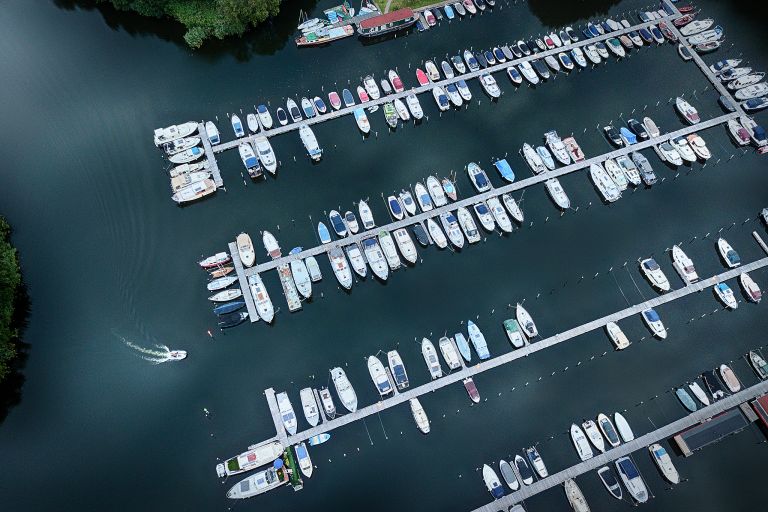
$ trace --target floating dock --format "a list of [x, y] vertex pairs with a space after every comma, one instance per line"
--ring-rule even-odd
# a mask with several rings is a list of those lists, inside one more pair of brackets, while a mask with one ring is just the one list
[[[497, 512], [501, 510], [506, 510], [513, 505], [551, 488], [561, 485], [568, 479], [574, 479], [583, 474], [596, 469], [604, 465], [608, 465], [620, 457], [627, 456], [634, 452], [675, 434], [675, 433], [705, 421], [724, 412], [737, 407], [742, 403], [768, 392], [768, 382], [762, 382], [730, 396], [635, 439], [564, 470], [549, 476], [493, 502], [476, 509], [472, 512]], [[737, 414], [742, 414], [736, 409]]]
[[315, 435], [333, 430], [406, 402], [411, 398], [416, 398], [492, 369], [496, 368], [592, 331], [602, 328], [609, 322], [616, 322], [629, 317], [637, 315], [646, 309], [661, 306], [692, 294], [710, 290], [717, 283], [734, 278], [745, 272], [750, 272], [768, 266], [768, 256], [760, 259], [662, 295], [538, 341], [524, 347], [478, 363], [447, 375], [420, 386], [405, 390], [396, 395], [359, 409], [355, 412], [346, 414], [293, 435], [288, 436], [283, 426], [274, 396], [275, 392], [271, 387], [264, 392], [274, 421], [277, 434], [275, 438], [261, 441], [265, 443], [278, 438], [286, 445], [299, 443]]
[[218, 165], [214, 155], [214, 150], [213, 150], [209, 140], [203, 123], [198, 123], [198, 133], [202, 142], [204, 150], [204, 155], [208, 164], [208, 170], [211, 172], [213, 180], [217, 188], [221, 188], [224, 185]]
[[252, 293], [246, 276], [244, 267], [239, 256], [239, 251], [235, 242], [229, 242], [228, 247], [229, 251], [239, 284], [249, 317], [250, 322], [253, 323], [257, 322], [259, 318]]

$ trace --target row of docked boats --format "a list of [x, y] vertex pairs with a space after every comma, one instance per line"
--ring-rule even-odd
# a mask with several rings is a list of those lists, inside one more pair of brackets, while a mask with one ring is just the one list
[[[536, 446], [531, 446], [523, 450], [523, 455], [517, 454], [509, 461], [503, 459], [499, 461], [498, 467], [505, 485], [512, 491], [517, 491], [524, 486], [532, 485], [537, 478], [542, 479], [549, 476], [546, 466]], [[506, 491], [494, 468], [488, 464], [484, 464], [482, 470], [482, 476], [487, 489], [496, 500], [503, 497]]]
[[484, 12], [487, 8], [496, 6], [496, 0], [463, 0], [428, 8], [421, 11], [415, 24], [418, 31], [423, 32], [437, 25], [439, 21], [445, 19], [449, 21]]
[[[554, 170], [560, 165], [565, 166], [585, 160], [585, 156], [579, 145], [573, 136], [562, 139], [555, 130], [551, 130], [544, 134], [544, 144], [535, 147], [525, 142], [519, 152], [535, 175]], [[545, 181], [545, 186], [551, 198], [558, 207], [563, 210], [570, 208], [571, 202], [565, 191], [557, 178], [552, 177]], [[594, 171], [590, 171], [594, 181]]]
[[[733, 369], [728, 364], [721, 364], [717, 368], [706, 371], [700, 375], [701, 385], [698, 378], [675, 389], [675, 395], [688, 412], [695, 412], [700, 407], [705, 407], [729, 394], [739, 392], [742, 388], [742, 384]], [[746, 357], [751, 367], [760, 380], [768, 380], [768, 364], [762, 354], [756, 350], [750, 350]]]
[[[214, 304], [213, 313], [217, 316], [219, 329], [224, 329], [234, 327], [245, 321], [249, 316], [248, 312], [241, 311], [246, 305], [242, 298], [242, 290], [234, 286], [238, 281], [238, 277], [234, 274], [235, 270], [231, 256], [226, 252], [220, 252], [199, 261], [198, 265], [207, 272], [209, 280], [206, 285], [207, 290], [215, 293], [208, 298]], [[238, 238], [238, 243], [244, 242], [243, 233]]]
[[751, 144], [755, 146], [762, 154], [768, 149], [768, 141], [765, 130], [762, 126], [758, 125], [754, 118], [747, 116], [742, 116], [728, 120], [727, 130], [732, 141], [738, 146], [745, 146]]
[[211, 194], [216, 191], [217, 187], [211, 175], [208, 162], [201, 160], [205, 154], [205, 150], [201, 145], [202, 141], [198, 123], [194, 122], [188, 122], [157, 129], [154, 132], [154, 143], [163, 150], [165, 155], [174, 166], [170, 169], [169, 174], [172, 196], [172, 200], [178, 204], [183, 204], [195, 201]]

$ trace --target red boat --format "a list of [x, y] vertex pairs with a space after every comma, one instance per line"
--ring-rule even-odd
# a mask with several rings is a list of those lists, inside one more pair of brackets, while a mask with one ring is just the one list
[[357, 89], [357, 93], [359, 98], [362, 103], [367, 102], [369, 101], [369, 97], [367, 93], [363, 87], [358, 85]]
[[341, 100], [337, 92], [333, 91], [328, 94], [329, 101], [331, 105], [335, 110], [339, 110], [341, 106]]
[[693, 11], [694, 10], [694, 6], [692, 5], [684, 5], [686, 6], [682, 6], [678, 7], [678, 11], [683, 14], [689, 13]]
[[429, 79], [426, 74], [422, 69], [418, 68], [417, 67], [416, 74], [417, 80], [421, 86], [427, 85], [430, 83]]
[[426, 9], [423, 13], [426, 21], [429, 26], [431, 27], [436, 25], [437, 21], [435, 17], [430, 10]]
[[673, 23], [676, 27], [681, 27], [686, 25], [692, 21], [693, 21], [694, 17], [696, 17], [692, 14], [688, 14], [688, 15], [683, 16], [674, 20]]
[[479, 403], [480, 399], [480, 396], [476, 386], [472, 378], [470, 377], [463, 380], [463, 383], [473, 403]]
[[393, 70], [389, 70], [388, 77], [390, 82], [395, 92], [399, 93], [404, 91], [404, 86], [398, 74]]

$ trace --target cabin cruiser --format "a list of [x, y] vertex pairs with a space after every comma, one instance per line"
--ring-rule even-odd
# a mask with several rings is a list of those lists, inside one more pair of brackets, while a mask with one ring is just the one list
[[171, 126], [164, 128], [159, 128], [154, 130], [154, 143], [158, 147], [168, 142], [181, 138], [187, 138], [198, 130], [198, 123], [194, 122], [187, 122], [180, 124]]
[[621, 192], [614, 182], [602, 166], [598, 163], [590, 164], [590, 176], [595, 186], [601, 194], [604, 200], [610, 203], [618, 200], [621, 196]]
[[257, 155], [262, 166], [268, 171], [273, 174], [275, 174], [278, 164], [272, 147], [267, 138], [263, 136], [259, 136], [254, 138], [253, 142]]
[[614, 322], [608, 322], [606, 325], [606, 331], [617, 350], [622, 350], [630, 345], [630, 342], [625, 334], [618, 325]]
[[574, 480], [569, 478], [565, 480], [564, 485], [566, 496], [574, 512], [590, 512], [590, 508], [583, 493]]
[[617, 499], [622, 500], [623, 495], [621, 486], [613, 471], [607, 466], [603, 466], [597, 471], [598, 475], [608, 492]]
[[293, 407], [286, 393], [285, 392], [281, 392], [276, 395], [276, 399], [282, 421], [286, 431], [291, 435], [294, 435], [297, 431], [297, 421]]
[[720, 255], [724, 262], [729, 268], [733, 268], [738, 267], [741, 263], [740, 257], [736, 251], [732, 247], [724, 238], [719, 238], [717, 242], [717, 247]]
[[428, 434], [430, 430], [429, 420], [425, 412], [418, 399], [419, 398], [411, 398], [409, 401], [410, 406], [413, 417], [420, 431], [424, 434]]
[[713, 288], [714, 292], [716, 295], [726, 308], [731, 309], [738, 309], [738, 303], [732, 290], [726, 283], [722, 282], [717, 284]]
[[422, 354], [427, 365], [430, 375], [433, 380], [442, 377], [443, 373], [437, 354], [435, 347], [429, 339], [423, 337], [421, 345]]
[[704, 160], [708, 160], [712, 156], [710, 151], [707, 146], [703, 138], [697, 133], [694, 133], [687, 136], [687, 140], [688, 144], [698, 158]]
[[650, 308], [645, 310], [641, 313], [643, 320], [651, 331], [653, 335], [663, 340], [667, 338], [667, 332], [657, 312], [654, 309]]
[[467, 167], [467, 171], [470, 179], [478, 192], [484, 192], [491, 189], [491, 184], [486, 173], [479, 165], [474, 162], [470, 162]]
[[277, 469], [270, 467], [268, 469], [258, 472], [235, 484], [227, 493], [227, 497], [231, 499], [246, 499], [266, 492], [283, 485], [289, 482], [289, 477], [287, 471], [283, 468]]
[[363, 240], [363, 251], [369, 265], [376, 276], [383, 281], [387, 280], [389, 273], [389, 266], [382, 250], [376, 238], [374, 237]]
[[677, 97], [675, 101], [676, 108], [679, 114], [690, 124], [696, 124], [700, 122], [700, 117], [696, 109], [689, 103], [681, 97]]
[[618, 472], [625, 486], [635, 501], [642, 504], [648, 500], [648, 494], [646, 486], [637, 468], [632, 460], [628, 457], [620, 457], [615, 463]]
[[594, 455], [586, 436], [581, 428], [575, 424], [572, 424], [570, 428], [570, 433], [573, 444], [581, 460], [585, 461], [593, 457]]
[[762, 293], [760, 288], [746, 271], [739, 276], [739, 280], [745, 294], [750, 301], [757, 303], [761, 302]]
[[525, 346], [526, 340], [525, 336], [524, 336], [517, 320], [515, 319], [508, 319], [503, 322], [503, 325], [506, 333], [509, 340], [515, 348], [521, 348]]
[[672, 254], [673, 266], [683, 280], [687, 284], [691, 284], [699, 280], [699, 277], [692, 261], [687, 255], [678, 245], [674, 245], [672, 249]]
[[387, 353], [388, 365], [396, 386], [398, 390], [403, 390], [409, 387], [409, 380], [402, 360], [397, 350], [392, 350]]
[[459, 249], [464, 246], [464, 236], [457, 220], [453, 213], [449, 212], [440, 213], [440, 220], [443, 228], [452, 244]]
[[663, 271], [658, 264], [653, 258], [648, 258], [640, 261], [640, 267], [643, 273], [652, 286], [662, 292], [670, 291], [670, 284]]
[[317, 403], [312, 388], [307, 387], [300, 390], [300, 396], [303, 411], [308, 423], [312, 426], [317, 426], [320, 417]]
[[696, 154], [690, 146], [686, 137], [676, 137], [671, 138], [669, 142], [675, 149], [682, 158], [684, 160], [688, 162], [696, 162], [697, 158]]
[[372, 355], [368, 357], [367, 364], [370, 376], [381, 397], [385, 397], [393, 392], [393, 388], [383, 364], [381, 362], [377, 357]]
[[491, 494], [495, 498], [493, 499], [498, 499], [504, 496], [504, 491], [500, 481], [497, 475], [493, 469], [484, 463], [482, 472], [483, 478], [487, 488]]
[[603, 163], [605, 171], [621, 192], [628, 188], [629, 182], [626, 176], [615, 160], [609, 158]]
[[507, 210], [517, 223], [522, 223], [524, 219], [523, 213], [520, 207], [512, 196], [508, 193], [502, 195], [502, 200]]
[[447, 337], [443, 335], [440, 339], [438, 344], [440, 351], [450, 370], [459, 369], [461, 365], [460, 357], [451, 340]]
[[679, 474], [672, 462], [670, 455], [666, 451], [659, 443], [653, 443], [648, 448], [651, 456], [662, 474], [667, 481], [673, 484], [676, 484], [680, 482]]
[[357, 398], [356, 394], [343, 369], [336, 367], [331, 370], [331, 378], [342, 403], [349, 412], [355, 412], [357, 409]]
[[525, 143], [522, 147], [521, 152], [524, 158], [535, 175], [547, 170], [546, 166], [537, 152], [529, 144]]
[[335, 276], [342, 287], [346, 289], [350, 289], [353, 283], [352, 272], [349, 267], [349, 265], [344, 253], [340, 247], [334, 247], [329, 250], [328, 255]]
[[[636, 152], [632, 152], [631, 157], [632, 161], [635, 165], [644, 183], [649, 186], [655, 184], [657, 181], [657, 177], [648, 160], [642, 153]], [[622, 166], [622, 162], [617, 158], [617, 162]], [[625, 173], [627, 172], [625, 167]]]
[[671, 142], [662, 142], [662, 143], [654, 147], [655, 150], [661, 160], [665, 161], [674, 166], [679, 166], [683, 164], [683, 160], [680, 154], [675, 147]]
[[257, 468], [271, 463], [275, 460], [281, 457], [284, 451], [284, 445], [279, 441], [272, 441], [251, 447], [246, 451], [221, 463], [217, 464], [216, 469], [217, 475], [222, 478], [250, 471]]
[[570, 208], [570, 200], [561, 185], [557, 178], [550, 178], [544, 183], [547, 190], [556, 205], [563, 210]]
[[571, 158], [565, 145], [555, 130], [545, 133], [546, 144], [557, 160], [564, 165], [569, 165], [571, 162]]

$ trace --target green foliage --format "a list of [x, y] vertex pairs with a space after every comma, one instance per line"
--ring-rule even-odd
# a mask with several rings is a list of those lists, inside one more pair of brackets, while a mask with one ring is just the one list
[[17, 290], [21, 283], [21, 276], [15, 248], [9, 243], [10, 233], [10, 227], [4, 218], [0, 217], [0, 382], [8, 373], [9, 369], [8, 365], [16, 353], [14, 342], [17, 332], [11, 325], [13, 316]]
[[213, 36], [222, 39], [227, 36], [241, 35], [247, 30], [278, 14], [280, 0], [99, 0], [111, 2], [118, 9], [135, 11], [143, 15], [159, 17], [167, 16], [180, 22], [188, 29], [183, 38], [191, 48], [199, 48], [206, 39]]

